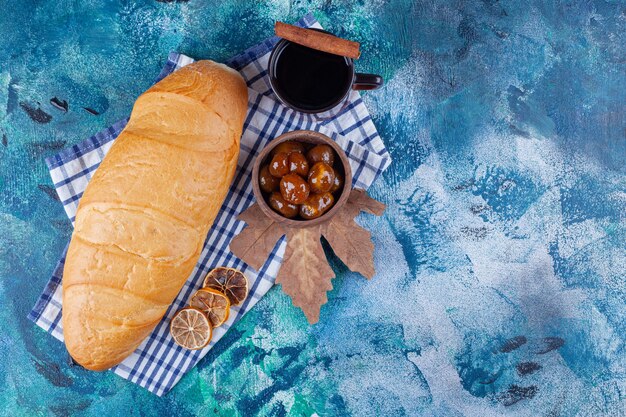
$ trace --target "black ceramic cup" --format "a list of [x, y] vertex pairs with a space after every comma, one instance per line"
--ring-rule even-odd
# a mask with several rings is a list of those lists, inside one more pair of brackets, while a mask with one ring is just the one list
[[[383, 84], [382, 76], [371, 74], [356, 73], [353, 59], [312, 49], [292, 42], [282, 38], [272, 50], [269, 60], [269, 77], [271, 86], [275, 94], [282, 103], [298, 111], [306, 113], [322, 113], [334, 108], [345, 101], [351, 90], [372, 90], [380, 88]], [[325, 33], [329, 32], [315, 29]]]

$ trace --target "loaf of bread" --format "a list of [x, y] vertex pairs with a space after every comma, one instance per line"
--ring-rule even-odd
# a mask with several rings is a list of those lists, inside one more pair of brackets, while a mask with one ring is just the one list
[[207, 234], [226, 196], [236, 168], [244, 119], [247, 111], [247, 90], [245, 82], [237, 72], [223, 65], [208, 61], [199, 61], [181, 69], [159, 82], [139, 97], [134, 106], [129, 123], [117, 139], [90, 181], [79, 205], [63, 274], [63, 324], [65, 343], [70, 354], [80, 365], [92, 370], [104, 370], [117, 364], [132, 353], [157, 325], [191, 273], [199, 257]]

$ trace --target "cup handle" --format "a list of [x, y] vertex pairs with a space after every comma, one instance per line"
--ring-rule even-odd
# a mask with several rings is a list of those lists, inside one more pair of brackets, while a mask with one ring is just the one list
[[382, 77], [378, 75], [372, 74], [360, 73], [356, 73], [354, 82], [352, 88], [354, 90], [374, 90], [378, 89], [382, 87], [384, 82]]

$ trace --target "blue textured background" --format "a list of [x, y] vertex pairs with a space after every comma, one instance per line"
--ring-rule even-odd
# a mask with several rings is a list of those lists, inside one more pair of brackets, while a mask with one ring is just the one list
[[[626, 384], [625, 319], [626, 235], [626, 4], [620, 2], [483, 1], [479, 2], [415, 1], [276, 1], [246, 2], [68, 1], [0, 0], [0, 375], [0, 415], [256, 415], [438, 415], [624, 415]], [[295, 21], [309, 10], [332, 32], [362, 42], [359, 70], [383, 74], [388, 84], [364, 97], [395, 161], [371, 192], [390, 207], [384, 217], [361, 216], [360, 221], [374, 232], [378, 275], [369, 283], [332, 258], [338, 276], [318, 324], [312, 327], [279, 288], [274, 288], [171, 393], [161, 399], [110, 373], [92, 373], [68, 365], [64, 346], [25, 319], [71, 234], [71, 227], [53, 193], [43, 158], [79, 141], [129, 114], [134, 99], [149, 86], [171, 49], [199, 58], [222, 60], [271, 35], [274, 20]], [[70, 102], [67, 114], [48, 103], [53, 96]]]

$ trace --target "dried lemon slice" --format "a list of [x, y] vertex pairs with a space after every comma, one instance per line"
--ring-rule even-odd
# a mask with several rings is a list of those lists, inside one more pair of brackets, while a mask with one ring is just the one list
[[213, 328], [220, 326], [227, 320], [229, 316], [230, 302], [224, 293], [212, 288], [202, 288], [195, 293], [191, 298], [190, 302], [190, 306], [198, 309], [206, 314]]
[[212, 335], [212, 329], [208, 318], [201, 310], [191, 307], [187, 307], [177, 312], [170, 322], [170, 333], [176, 343], [181, 346], [187, 349], [194, 350], [202, 349], [210, 342]]
[[218, 267], [209, 272], [204, 281], [204, 287], [212, 288], [222, 292], [227, 296], [230, 301], [231, 305], [239, 305], [244, 301], [248, 294], [248, 279], [239, 271], [232, 268], [222, 267]]

